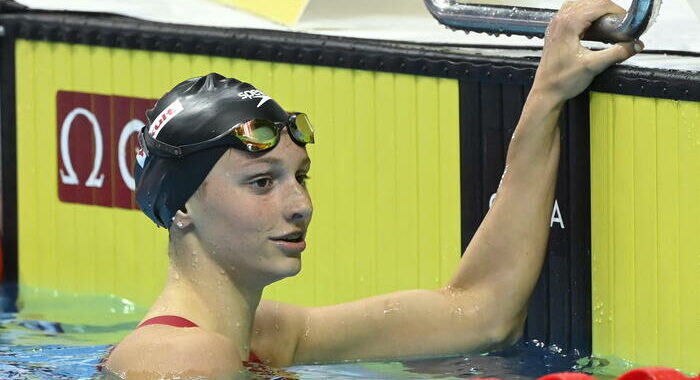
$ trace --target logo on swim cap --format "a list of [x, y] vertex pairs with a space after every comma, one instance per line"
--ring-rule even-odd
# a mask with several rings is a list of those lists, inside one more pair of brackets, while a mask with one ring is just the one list
[[138, 134], [138, 146], [136, 150], [136, 159], [141, 168], [143, 168], [148, 154], [144, 138], [142, 133], [140, 131]]
[[158, 115], [153, 121], [149, 127], [148, 133], [153, 137], [156, 138], [160, 132], [168, 122], [178, 114], [184, 110], [183, 106], [178, 99], [173, 102]]
[[261, 91], [256, 89], [254, 90], [249, 90], [238, 93], [239, 94], [237, 95], [243, 99], [261, 99], [256, 108], [258, 108], [267, 101], [271, 99], [272, 98], [266, 95]]

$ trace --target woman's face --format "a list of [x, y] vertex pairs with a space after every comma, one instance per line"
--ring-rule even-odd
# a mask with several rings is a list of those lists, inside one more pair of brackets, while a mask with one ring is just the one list
[[187, 211], [191, 220], [191, 227], [203, 246], [217, 263], [226, 271], [238, 278], [249, 276], [251, 280], [269, 283], [298, 273], [301, 267], [300, 256], [306, 245], [305, 236], [312, 214], [312, 205], [305, 183], [310, 167], [310, 161], [305, 149], [295, 144], [284, 129], [278, 146], [263, 154], [254, 154], [232, 148], [217, 162], [196, 194], [188, 201]]

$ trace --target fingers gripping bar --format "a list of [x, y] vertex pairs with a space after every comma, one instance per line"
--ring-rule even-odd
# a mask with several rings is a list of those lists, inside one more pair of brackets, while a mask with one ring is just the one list
[[[424, 0], [429, 11], [438, 21], [452, 29], [487, 33], [491, 34], [520, 35], [543, 38], [548, 25], [557, 11], [552, 9], [548, 9], [479, 4], [469, 4], [455, 0]], [[632, 41], [640, 37], [652, 23], [661, 4], [661, 0], [634, 0], [626, 14], [609, 14], [597, 20], [584, 36], [584, 40], [607, 42], [611, 43]]]

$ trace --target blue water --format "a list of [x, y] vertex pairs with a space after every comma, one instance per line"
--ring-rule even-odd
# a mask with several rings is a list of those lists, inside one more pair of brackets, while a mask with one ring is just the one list
[[[141, 314], [131, 308], [116, 311], [121, 317], [119, 323], [83, 324], [73, 324], [35, 319], [42, 314], [15, 310], [14, 304], [2, 296], [0, 288], [0, 304], [4, 311], [0, 314], [0, 379], [92, 379], [98, 376], [95, 366], [108, 348], [135, 327]], [[579, 357], [574, 354], [565, 355], [555, 346], [547, 347], [536, 341], [520, 343], [508, 349], [486, 355], [479, 355], [382, 362], [357, 362], [327, 365], [309, 365], [286, 368], [285, 371], [300, 379], [464, 379], [478, 377], [494, 377], [511, 380], [521, 380], [535, 379], [548, 373], [570, 371], [576, 367]], [[95, 312], [89, 308], [76, 308], [74, 313]], [[98, 302], [91, 301], [97, 310], [105, 307]], [[102, 322], [111, 320], [106, 316], [96, 321]], [[124, 312], [131, 320], [124, 322]], [[114, 307], [109, 307], [110, 312], [116, 312]]]

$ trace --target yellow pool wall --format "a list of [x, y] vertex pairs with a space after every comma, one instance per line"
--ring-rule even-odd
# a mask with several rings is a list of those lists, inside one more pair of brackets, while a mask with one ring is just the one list
[[593, 352], [599, 355], [617, 355], [641, 365], [662, 365], [700, 373], [700, 102], [680, 101], [599, 93], [592, 93], [591, 98], [591, 180]]
[[[461, 255], [458, 85], [457, 80], [348, 69], [58, 43], [18, 40], [16, 45], [18, 205], [19, 225], [19, 280], [24, 287], [77, 294], [113, 294], [147, 307], [163, 287], [167, 264], [167, 235], [139, 211], [60, 202], [58, 195], [56, 92], [60, 90], [156, 99], [183, 79], [215, 72], [251, 82], [289, 109], [306, 111], [317, 128], [316, 143], [307, 148], [313, 163], [308, 186], [316, 209], [308, 236], [309, 248], [303, 254], [302, 273], [266, 289], [265, 297], [305, 305], [321, 305], [342, 302], [395, 290], [414, 288], [437, 288], [446, 283]], [[32, 291], [20, 295], [23, 305], [31, 305]]]

